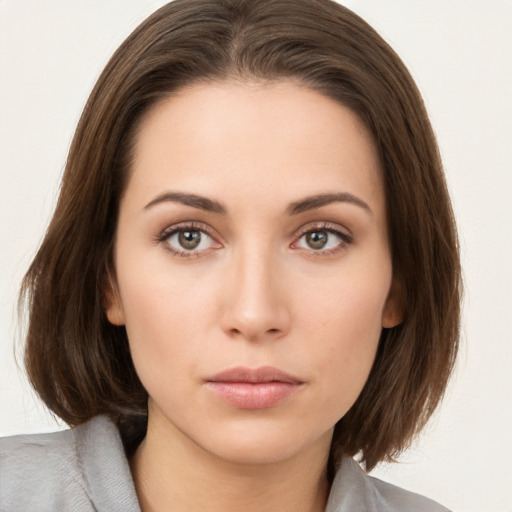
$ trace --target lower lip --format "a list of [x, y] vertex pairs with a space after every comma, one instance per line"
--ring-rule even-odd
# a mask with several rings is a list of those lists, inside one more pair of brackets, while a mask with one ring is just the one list
[[245, 409], [264, 409], [272, 407], [291, 395], [300, 387], [300, 383], [289, 383], [276, 381], [260, 383], [234, 382], [210, 382], [206, 383], [210, 389], [221, 398], [228, 403], [238, 408]]

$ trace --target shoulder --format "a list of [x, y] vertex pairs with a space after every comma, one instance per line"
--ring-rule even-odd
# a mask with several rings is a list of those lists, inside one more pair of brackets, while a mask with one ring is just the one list
[[69, 510], [84, 512], [100, 509], [113, 510], [139, 511], [135, 491], [117, 427], [105, 417], [99, 416], [73, 429], [49, 434], [26, 435], [0, 438], [0, 512], [62, 511]]
[[347, 512], [355, 510], [367, 512], [449, 512], [449, 510], [436, 502], [425, 497], [408, 491], [373, 477], [367, 475], [353, 459], [345, 457], [333, 483], [326, 512]]

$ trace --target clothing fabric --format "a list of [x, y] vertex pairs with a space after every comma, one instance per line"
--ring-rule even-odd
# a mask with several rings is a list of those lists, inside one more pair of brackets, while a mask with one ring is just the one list
[[[7, 437], [0, 439], [0, 512], [141, 512], [129, 466], [117, 428], [107, 417], [99, 416], [73, 429], [54, 433]], [[333, 483], [327, 506], [326, 512], [447, 512], [446, 508], [424, 497], [414, 494], [365, 474], [354, 460], [347, 457], [343, 461]]]

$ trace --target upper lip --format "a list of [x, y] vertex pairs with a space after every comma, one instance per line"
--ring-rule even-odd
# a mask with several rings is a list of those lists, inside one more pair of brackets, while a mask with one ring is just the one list
[[253, 369], [246, 367], [236, 367], [222, 371], [207, 379], [208, 382], [232, 382], [255, 383], [280, 382], [294, 384], [301, 384], [303, 381], [296, 377], [277, 368], [268, 366]]

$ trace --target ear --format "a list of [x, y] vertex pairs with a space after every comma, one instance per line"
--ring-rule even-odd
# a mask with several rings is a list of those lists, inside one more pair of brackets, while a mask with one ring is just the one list
[[387, 299], [383, 309], [382, 318], [382, 328], [392, 328], [398, 325], [403, 321], [405, 310], [404, 291], [402, 282], [398, 277], [394, 275], [391, 284]]
[[124, 311], [121, 300], [115, 275], [116, 274], [109, 270], [106, 274], [103, 287], [103, 305], [108, 320], [112, 325], [120, 326], [125, 324], [125, 318]]

